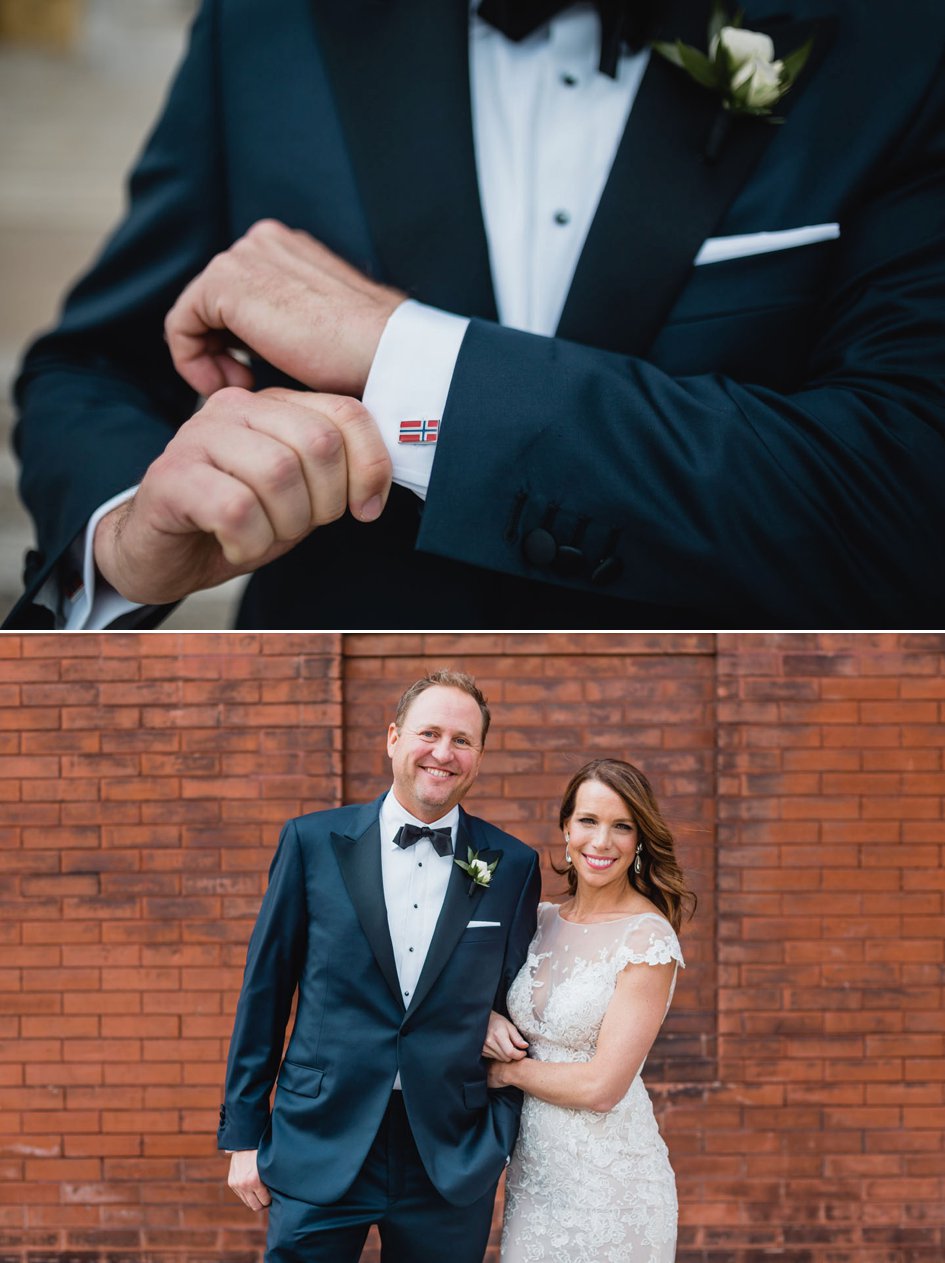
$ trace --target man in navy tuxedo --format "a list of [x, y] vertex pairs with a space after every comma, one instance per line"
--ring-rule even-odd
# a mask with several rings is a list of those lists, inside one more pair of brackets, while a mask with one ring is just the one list
[[[466, 0], [205, 0], [167, 106], [134, 175], [129, 217], [68, 303], [59, 328], [32, 348], [19, 385], [22, 492], [38, 523], [26, 594], [9, 625], [86, 626], [103, 592], [127, 626], [159, 618], [161, 607], [234, 573], [254, 571], [238, 621], [253, 627], [416, 627], [419, 615], [406, 594], [437, 592], [424, 625], [479, 627], [926, 626], [941, 623], [940, 541], [945, 530], [945, 11], [936, 0], [909, 0], [895, 12], [856, 0], [747, 0], [743, 27], [770, 37], [778, 60], [812, 40], [809, 62], [768, 119], [723, 114], [720, 96], [650, 50], [653, 36], [706, 47], [709, 0], [634, 4], [641, 17], [597, 64], [595, 8], [552, 3], [533, 31], [503, 26], [496, 2], [471, 15]], [[403, 420], [437, 433], [436, 443], [400, 443]], [[250, 354], [250, 368], [229, 354], [235, 343]], [[211, 397], [192, 417], [197, 392]]]
[[[507, 988], [523, 963], [535, 925], [540, 879], [536, 852], [458, 806], [478, 774], [489, 721], [487, 702], [469, 676], [441, 670], [416, 682], [403, 694], [386, 740], [394, 774], [392, 790], [373, 803], [315, 813], [290, 821], [283, 830], [252, 939], [229, 1054], [218, 1145], [232, 1153], [229, 1184], [252, 1210], [270, 1204], [268, 1263], [357, 1260], [371, 1223], [378, 1224], [387, 1263], [481, 1263], [489, 1235], [496, 1186], [519, 1128], [520, 1093], [487, 1091], [483, 1046], [491, 1009], [504, 1009]], [[293, 1030], [283, 1058], [284, 1036], [296, 987], [299, 996]], [[278, 1074], [272, 1113], [269, 1095]]]

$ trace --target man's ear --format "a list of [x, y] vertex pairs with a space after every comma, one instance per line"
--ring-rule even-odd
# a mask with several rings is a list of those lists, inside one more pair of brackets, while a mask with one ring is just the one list
[[389, 726], [387, 737], [387, 753], [389, 757], [393, 757], [394, 748], [399, 738], [399, 732], [396, 723], [392, 722]]

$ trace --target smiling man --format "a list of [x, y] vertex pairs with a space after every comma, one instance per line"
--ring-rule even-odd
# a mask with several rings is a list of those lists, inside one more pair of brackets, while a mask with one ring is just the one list
[[[487, 1245], [496, 1186], [516, 1136], [522, 1096], [515, 1090], [488, 1091], [481, 1051], [491, 1009], [504, 1009], [507, 987], [524, 961], [535, 923], [540, 882], [536, 852], [486, 822], [466, 814], [459, 805], [478, 775], [490, 719], [487, 702], [469, 675], [442, 670], [416, 681], [402, 696], [386, 737], [394, 786], [374, 803], [309, 814], [286, 824], [249, 949], [231, 1045], [218, 1135], [220, 1147], [232, 1152], [228, 1184], [252, 1211], [270, 1206], [267, 1263], [358, 1260], [370, 1224], [378, 1224], [386, 1263], [480, 1263]], [[283, 1059], [285, 1035], [295, 988], [299, 988], [294, 1028]], [[468, 873], [468, 852], [482, 862]], [[278, 1087], [270, 1113], [270, 1093], [278, 1074]]]

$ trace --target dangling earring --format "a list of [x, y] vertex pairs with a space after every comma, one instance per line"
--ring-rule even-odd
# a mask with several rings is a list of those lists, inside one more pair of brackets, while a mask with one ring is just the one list
[[642, 866], [641, 854], [643, 848], [642, 843], [638, 843], [633, 866], [634, 872], [638, 875], [642, 872]]
[[565, 835], [566, 849], [565, 858], [568, 865], [572, 865], [572, 859], [569, 848], [569, 833], [566, 832]]

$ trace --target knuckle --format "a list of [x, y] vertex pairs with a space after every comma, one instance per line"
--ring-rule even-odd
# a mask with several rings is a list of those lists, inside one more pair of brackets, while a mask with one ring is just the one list
[[305, 438], [305, 448], [306, 456], [316, 464], [330, 464], [335, 463], [339, 460], [344, 449], [344, 441], [340, 431], [331, 426], [311, 427]]
[[234, 265], [234, 253], [240, 243], [237, 241], [227, 249], [219, 252], [213, 256], [205, 268], [199, 279], [215, 281], [219, 278], [220, 274], [226, 274]]
[[364, 406], [362, 402], [349, 396], [335, 395], [327, 395], [325, 399], [325, 411], [336, 424], [350, 427], [357, 425], [374, 424], [372, 416]]
[[359, 462], [361, 475], [370, 486], [383, 486], [390, 481], [392, 470], [392, 462], [386, 451], [379, 455]]
[[271, 217], [265, 217], [255, 222], [247, 231], [245, 238], [250, 240], [263, 239], [269, 239], [285, 231], [284, 226], [277, 220]]
[[300, 476], [299, 464], [295, 453], [290, 449], [286, 448], [281, 452], [270, 457], [260, 476], [263, 485], [267, 490], [278, 493], [284, 493], [298, 483]]
[[230, 493], [228, 497], [219, 505], [219, 521], [220, 529], [229, 535], [240, 535], [246, 530], [254, 517], [257, 503], [254, 495], [248, 490], [237, 489]]
[[212, 397], [197, 416], [205, 412], [213, 413], [219, 411], [229, 412], [238, 411], [242, 416], [251, 405], [253, 398], [252, 392], [238, 386], [224, 386], [214, 393]]

